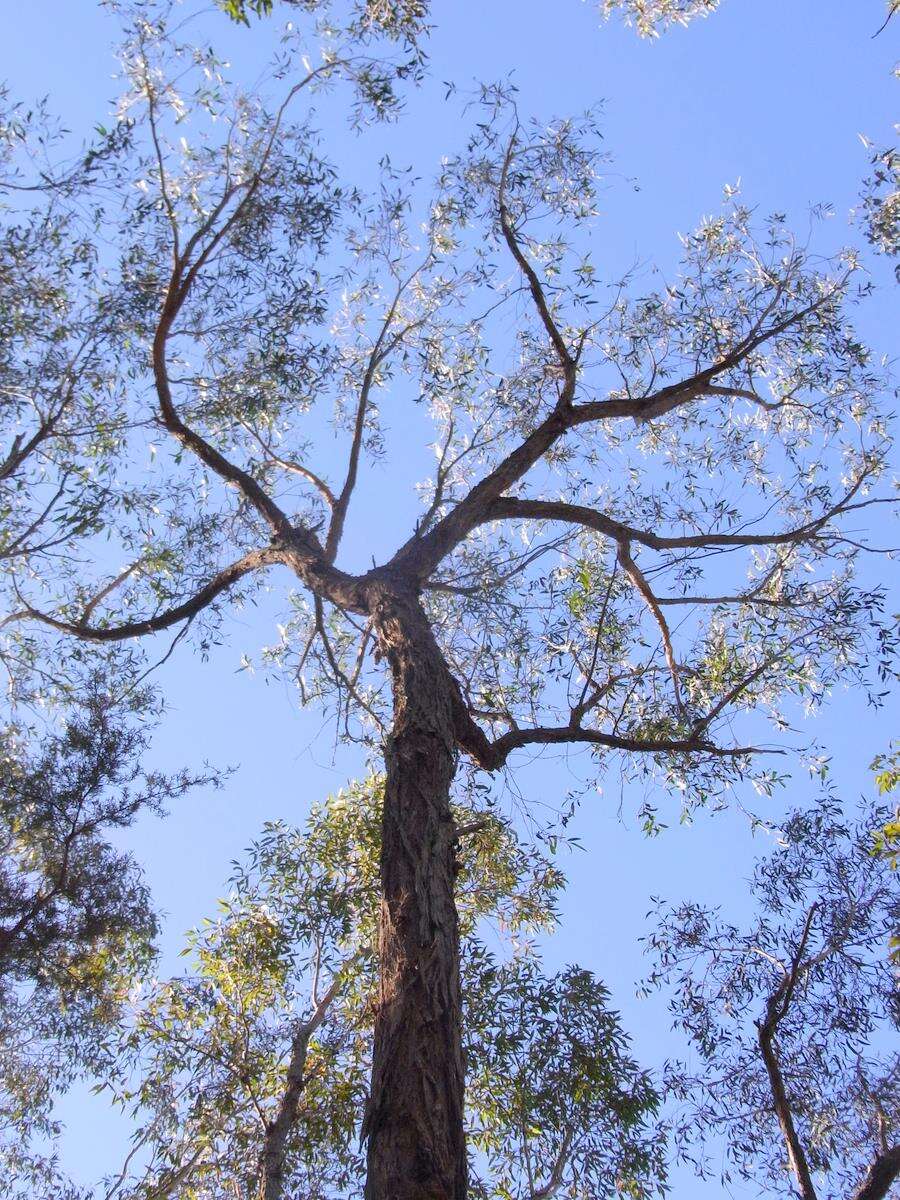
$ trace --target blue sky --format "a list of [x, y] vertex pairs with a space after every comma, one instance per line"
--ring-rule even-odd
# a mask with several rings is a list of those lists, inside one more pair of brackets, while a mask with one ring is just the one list
[[[513, 75], [522, 113], [565, 114], [605, 101], [604, 131], [613, 171], [599, 235], [613, 276], [634, 260], [672, 268], [679, 251], [676, 236], [719, 205], [724, 185], [740, 182], [744, 200], [763, 212], [785, 211], [802, 235], [813, 203], [831, 202], [837, 216], [815, 235], [824, 252], [852, 238], [846, 219], [868, 165], [861, 132], [879, 143], [890, 139], [898, 86], [890, 77], [900, 38], [900, 18], [873, 41], [884, 12], [881, 0], [724, 0], [720, 12], [650, 44], [615, 23], [601, 25], [593, 6], [576, 0], [437, 0], [429, 80], [409, 101], [407, 115], [396, 128], [363, 134], [364, 147], [345, 133], [331, 149], [348, 161], [385, 151], [427, 178], [463, 138], [456, 107], [444, 103], [443, 79], [466, 84]], [[184, 930], [212, 910], [234, 859], [270, 817], [301, 820], [310, 803], [360, 771], [359, 755], [334, 746], [333, 731], [316, 711], [301, 711], [289, 686], [238, 670], [240, 654], [272, 641], [277, 604], [264, 602], [227, 620], [227, 641], [204, 664], [186, 650], [159, 677], [169, 699], [169, 714], [154, 744], [154, 761], [169, 767], [208, 761], [239, 767], [223, 791], [189, 796], [165, 821], [145, 820], [130, 838], [167, 918], [163, 961], [173, 968]], [[698, 817], [692, 829], [677, 826], [677, 800], [658, 799], [672, 828], [654, 842], [643, 839], [632, 816], [641, 797], [617, 792], [612, 775], [606, 790], [583, 804], [573, 829], [587, 849], [566, 864], [570, 880], [563, 927], [545, 950], [549, 964], [578, 961], [608, 981], [643, 1061], [652, 1066], [673, 1050], [660, 1002], [634, 1000], [634, 983], [643, 970], [638, 942], [650, 894], [732, 902], [740, 911], [743, 880], [757, 848], [740, 813]], [[90, 0], [32, 0], [5, 23], [0, 73], [22, 99], [46, 95], [71, 129], [86, 131], [105, 118], [116, 89], [110, 52], [115, 23]], [[869, 787], [868, 763], [897, 730], [890, 713], [868, 711], [861, 696], [839, 694], [809, 732], [832, 752], [837, 777], [850, 801]], [[63, 1107], [70, 1131], [65, 1150], [76, 1174], [87, 1181], [111, 1164], [106, 1152], [121, 1134], [98, 1100], [79, 1095]], [[579, 774], [578, 754], [518, 761], [518, 784], [529, 799], [555, 801]], [[870, 264], [883, 291], [859, 318], [863, 333], [878, 350], [890, 352], [896, 331], [897, 302], [886, 263]], [[264, 31], [237, 31], [212, 14], [205, 28], [220, 30], [217, 42], [235, 61], [250, 61], [263, 44]], [[674, 1200], [720, 1196], [722, 1187], [676, 1175]], [[373, 532], [360, 522], [350, 528], [351, 548], [368, 557]], [[801, 777], [776, 804], [801, 802], [814, 788]], [[880, 559], [871, 566], [870, 582], [893, 571], [892, 563]]]

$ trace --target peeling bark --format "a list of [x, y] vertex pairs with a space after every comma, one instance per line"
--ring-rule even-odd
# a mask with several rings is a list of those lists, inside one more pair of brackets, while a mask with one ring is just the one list
[[369, 1142], [366, 1200], [464, 1200], [467, 1190], [467, 1165], [463, 1127], [464, 1071], [462, 1050], [458, 923], [454, 897], [455, 841], [449, 793], [456, 766], [455, 687], [416, 597], [384, 587], [374, 597], [372, 610], [379, 646], [391, 668], [394, 699], [394, 727], [385, 749], [386, 776], [383, 819], [379, 1000], [375, 1026], [371, 1093], [362, 1132]]

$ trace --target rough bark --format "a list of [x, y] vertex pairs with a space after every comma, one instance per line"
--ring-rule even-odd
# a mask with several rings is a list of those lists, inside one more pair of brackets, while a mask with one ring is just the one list
[[379, 645], [391, 668], [394, 699], [394, 727], [385, 749], [386, 774], [383, 822], [379, 1000], [375, 1026], [371, 1093], [362, 1133], [368, 1140], [367, 1200], [464, 1200], [467, 1189], [467, 1166], [463, 1125], [464, 1073], [461, 1037], [458, 924], [454, 898], [455, 836], [449, 796], [456, 765], [456, 738], [454, 733], [455, 687], [416, 597], [384, 586], [374, 598], [372, 610]]
[[853, 1200], [883, 1200], [888, 1194], [893, 1184], [900, 1176], [900, 1144], [886, 1150], [878, 1156], [869, 1168], [864, 1179], [853, 1195]]

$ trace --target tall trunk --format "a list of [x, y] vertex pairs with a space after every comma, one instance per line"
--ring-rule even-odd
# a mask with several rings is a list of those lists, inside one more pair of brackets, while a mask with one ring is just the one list
[[372, 607], [380, 648], [391, 664], [395, 722], [385, 750], [386, 773], [381, 867], [380, 986], [375, 1026], [371, 1093], [363, 1131], [368, 1140], [367, 1200], [464, 1200], [468, 1186], [463, 1124], [464, 1073], [462, 1052], [458, 925], [454, 897], [455, 846], [449, 795], [456, 764], [456, 742], [453, 725], [453, 683], [416, 597], [384, 591]]

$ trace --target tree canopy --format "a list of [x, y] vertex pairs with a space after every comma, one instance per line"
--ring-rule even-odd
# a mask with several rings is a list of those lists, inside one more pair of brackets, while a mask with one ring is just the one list
[[[878, 545], [868, 519], [897, 502], [888, 479], [890, 371], [853, 324], [872, 287], [857, 249], [823, 257], [783, 216], [761, 216], [728, 187], [722, 204], [681, 238], [681, 262], [671, 277], [609, 272], [595, 234], [612, 176], [597, 111], [575, 117], [523, 113], [511, 83], [483, 85], [461, 98], [450, 80], [445, 102], [458, 106], [462, 145], [435, 161], [431, 188], [385, 158], [365, 182], [333, 149], [321, 111], [374, 138], [385, 121], [401, 120], [426, 69], [431, 12], [420, 0], [283, 3], [289, 19], [273, 23], [269, 71], [251, 86], [205, 38], [194, 38], [195, 9], [169, 0], [114, 0], [122, 30], [120, 94], [112, 127], [98, 126], [79, 154], [43, 105], [29, 108], [6, 97], [0, 122], [0, 402], [8, 426], [0, 465], [1, 656], [15, 713], [5, 737], [7, 865], [0, 871], [0, 988], [8, 987], [15, 1023], [39, 1031], [21, 1061], [11, 1050], [11, 1112], [16, 1132], [52, 1133], [46, 1101], [54, 1085], [89, 1063], [138, 1128], [133, 1156], [105, 1182], [105, 1196], [366, 1195], [369, 1200], [649, 1195], [664, 1179], [656, 1086], [632, 1056], [606, 986], [577, 964], [547, 975], [526, 934], [553, 923], [559, 869], [496, 811], [486, 781], [547, 747], [581, 747], [595, 783], [612, 766], [650, 786], [643, 828], [657, 828], [656, 794], [675, 793], [686, 815], [749, 781], [768, 793], [798, 714], [848, 684], [879, 705], [898, 639], [883, 585], [859, 569]], [[669, 1093], [697, 1100], [692, 1122], [726, 1130], [735, 1095], [753, 1120], [731, 1143], [740, 1171], [778, 1180], [783, 1149], [771, 1138], [772, 1115], [784, 1135], [797, 1186], [811, 1200], [816, 1171], [866, 1182], [863, 1148], [880, 1121], [879, 1164], [892, 1163], [894, 1068], [865, 1073], [864, 1051], [891, 971], [875, 950], [897, 928], [888, 857], [875, 844], [889, 814], [853, 834], [830, 809], [799, 814], [784, 828], [793, 855], [759, 868], [759, 922], [745, 934], [696, 909], [669, 910], [662, 977], [674, 976], [686, 1027], [709, 1068], [738, 1073], [732, 1090], [672, 1072]], [[155, 922], [138, 870], [106, 838], [194, 781], [142, 772], [151, 672], [174, 656], [203, 655], [265, 589], [278, 593], [277, 641], [247, 651], [329, 717], [338, 739], [361, 746], [373, 775], [317, 810], [305, 831], [277, 822], [237, 868], [219, 917], [192, 934], [190, 972], [145, 986], [124, 1016], [125, 984], [146, 973]], [[713, 0], [601, 4], [646, 36], [707, 13]], [[893, 253], [890, 152], [879, 152], [864, 207], [870, 240]], [[25, 1188], [56, 1168], [15, 1136], [7, 1149]], [[238, 24], [282, 15], [271, 0], [225, 0], [220, 6]], [[382, 506], [379, 467], [410, 483], [403, 507]], [[698, 922], [715, 941], [702, 982], [691, 976]], [[720, 1018], [762, 1003], [755, 1043]], [[825, 1101], [814, 1113], [785, 1075], [787, 1057]], [[742, 948], [741, 966], [718, 954], [720, 934]], [[52, 713], [39, 748], [35, 714]], [[494, 945], [488, 927], [500, 922], [508, 938]]]

